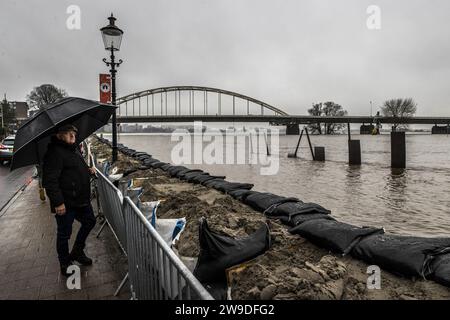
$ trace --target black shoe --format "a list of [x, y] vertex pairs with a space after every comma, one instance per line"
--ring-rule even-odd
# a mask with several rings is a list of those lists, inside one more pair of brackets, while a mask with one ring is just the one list
[[70, 254], [70, 259], [71, 261], [75, 261], [85, 266], [92, 265], [92, 259], [88, 258], [85, 254], [83, 250], [84, 249], [84, 245], [74, 244], [74, 246]]
[[61, 275], [63, 275], [65, 277], [69, 277], [71, 274], [67, 272], [67, 270], [70, 265], [68, 264], [60, 264]]

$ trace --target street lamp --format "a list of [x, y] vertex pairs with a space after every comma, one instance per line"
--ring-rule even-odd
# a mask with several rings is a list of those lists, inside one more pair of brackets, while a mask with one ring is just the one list
[[[106, 65], [111, 67], [110, 71], [111, 77], [111, 82], [112, 86], [111, 91], [112, 105], [116, 106], [116, 99], [115, 76], [117, 71], [116, 68], [123, 62], [120, 58], [118, 62], [115, 62], [114, 51], [119, 51], [122, 39], [123, 31], [114, 24], [116, 19], [112, 14], [108, 19], [110, 24], [100, 29], [103, 39], [105, 50], [110, 51], [110, 61], [107, 61], [105, 57], [103, 61]], [[112, 116], [112, 162], [117, 161], [117, 129], [116, 110]]]

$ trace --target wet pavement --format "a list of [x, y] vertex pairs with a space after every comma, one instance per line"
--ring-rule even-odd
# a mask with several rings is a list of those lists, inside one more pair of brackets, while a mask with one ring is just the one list
[[[101, 226], [101, 221], [97, 221], [97, 225], [91, 233], [87, 241], [86, 254], [94, 260], [93, 266], [81, 267], [81, 289], [68, 289], [66, 284], [67, 280], [60, 275], [59, 266], [55, 247], [56, 239], [56, 224], [54, 215], [50, 213], [48, 201], [40, 201], [38, 190], [38, 181], [33, 179], [30, 183], [7, 208], [0, 218], [0, 299], [12, 299], [16, 300], [29, 299], [130, 299], [128, 283], [118, 296], [114, 297], [114, 293], [127, 270], [127, 262], [110, 229], [105, 227], [99, 238], [94, 237]], [[75, 221], [71, 241], [72, 245], [80, 223]]]
[[5, 165], [0, 165], [0, 212], [8, 202], [16, 193], [22, 186], [28, 182], [32, 175], [34, 171], [34, 166], [30, 166], [17, 169], [11, 172], [10, 173], [9, 164]]

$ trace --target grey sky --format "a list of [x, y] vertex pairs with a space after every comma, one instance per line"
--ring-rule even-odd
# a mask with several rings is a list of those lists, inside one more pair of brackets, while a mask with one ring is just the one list
[[[124, 59], [118, 74], [118, 96], [141, 90], [170, 85], [201, 85], [230, 90], [245, 94], [279, 107], [291, 114], [305, 114], [312, 102], [332, 100], [342, 105], [353, 115], [369, 114], [371, 99], [377, 107], [387, 98], [412, 96], [418, 103], [418, 115], [450, 116], [450, 24], [449, 20], [450, 4], [448, 0], [424, 1], [398, 0], [394, 1], [362, 0], [335, 1], [313, 0], [309, 1], [295, 0], [234, 0], [68, 1], [20, 1], [2, 0], [0, 6], [0, 94], [6, 93], [9, 100], [23, 100], [33, 87], [43, 83], [52, 83], [67, 90], [70, 95], [98, 99], [98, 73], [108, 72], [101, 59], [108, 56], [103, 47], [99, 28], [108, 23], [106, 19], [112, 10], [118, 19], [117, 24], [125, 32], [118, 58]], [[67, 7], [73, 3], [81, 8], [81, 30], [66, 29]], [[381, 30], [369, 30], [366, 25], [368, 6], [373, 4], [381, 7]]]

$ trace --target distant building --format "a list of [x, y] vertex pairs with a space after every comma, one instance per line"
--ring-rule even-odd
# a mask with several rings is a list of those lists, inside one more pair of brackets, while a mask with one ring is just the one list
[[19, 123], [27, 119], [28, 119], [28, 112], [29, 108], [27, 103], [25, 102], [21, 102], [17, 101], [12, 103], [14, 105], [15, 109], [15, 117], [17, 121]]
[[29, 109], [28, 112], [28, 117], [30, 118], [34, 116], [35, 114], [39, 112], [39, 108], [35, 107], [33, 107]]

